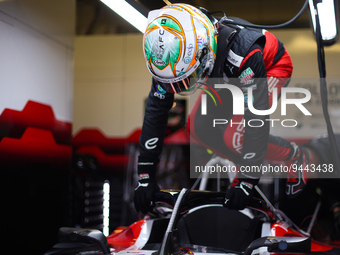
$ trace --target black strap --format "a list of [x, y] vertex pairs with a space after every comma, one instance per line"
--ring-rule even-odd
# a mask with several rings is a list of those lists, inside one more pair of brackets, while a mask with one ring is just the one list
[[225, 24], [220, 24], [220, 25], [217, 43], [217, 49], [216, 58], [213, 70], [212, 69], [211, 77], [222, 77], [223, 71], [223, 62], [225, 61], [226, 57], [227, 54], [230, 49], [232, 44], [231, 41], [235, 38], [235, 34], [236, 34], [238, 30], [229, 26], [223, 25]]

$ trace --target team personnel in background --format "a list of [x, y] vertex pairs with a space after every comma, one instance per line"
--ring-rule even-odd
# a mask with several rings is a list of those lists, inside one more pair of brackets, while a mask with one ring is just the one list
[[[140, 154], [138, 162], [139, 183], [135, 190], [135, 204], [137, 211], [148, 212], [153, 205], [153, 193], [160, 189], [155, 179], [156, 168], [162, 148], [169, 112], [173, 104], [175, 94], [190, 95], [199, 88], [214, 89], [207, 78], [218, 78], [225, 83], [230, 83], [242, 90], [245, 96], [248, 87], [252, 87], [252, 103], [256, 110], [269, 110], [275, 98], [279, 97], [281, 88], [287, 86], [293, 70], [291, 58], [282, 43], [274, 35], [267, 31], [246, 26], [241, 26], [225, 21], [247, 22], [236, 18], [216, 18], [203, 8], [197, 8], [187, 4], [173, 4], [150, 12], [143, 42], [144, 52], [148, 69], [153, 77], [151, 90], [147, 99], [145, 114], [140, 141]], [[190, 114], [187, 125], [191, 136], [200, 143], [218, 155], [229, 159], [241, 166], [260, 166], [264, 159], [288, 162], [285, 164], [296, 164], [304, 166], [308, 163], [308, 154], [304, 148], [291, 143], [284, 139], [269, 134], [270, 123], [264, 120], [270, 116], [256, 115], [249, 110], [246, 103], [243, 115], [233, 115], [232, 96], [226, 89], [218, 93], [223, 104], [214, 112], [213, 100], [207, 97], [208, 114], [201, 115], [200, 100], [196, 102]], [[253, 187], [258, 183], [260, 176], [256, 174], [248, 174], [240, 173], [227, 190], [224, 205], [231, 209], [244, 209], [253, 195]], [[299, 194], [307, 183], [301, 172], [291, 173], [287, 181], [287, 195], [292, 196]], [[231, 123], [239, 123], [243, 125], [221, 125], [217, 127], [212, 126], [212, 119], [221, 115]], [[263, 126], [254, 128], [246, 124], [251, 119], [263, 120]]]

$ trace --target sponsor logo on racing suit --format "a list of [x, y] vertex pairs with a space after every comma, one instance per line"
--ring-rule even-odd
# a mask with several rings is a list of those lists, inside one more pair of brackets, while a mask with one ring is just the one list
[[146, 141], [145, 144], [145, 148], [149, 150], [154, 149], [158, 146], [157, 145], [156, 143], [158, 142], [159, 138], [157, 137], [153, 138], [152, 138]]

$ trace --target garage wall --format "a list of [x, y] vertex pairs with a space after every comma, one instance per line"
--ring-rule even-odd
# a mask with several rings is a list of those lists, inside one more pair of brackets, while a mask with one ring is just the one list
[[70, 221], [69, 178], [72, 155], [72, 118], [73, 84], [73, 47], [75, 23], [75, 0], [19, 0], [15, 1], [0, 1], [0, 160], [1, 180], [0, 187], [2, 215], [2, 230], [7, 234], [0, 240], [0, 254], [23, 252], [35, 254], [42, 254], [49, 249], [57, 240], [58, 229], [62, 226], [68, 225]]
[[[22, 110], [29, 100], [51, 105], [57, 118], [64, 121], [71, 122], [72, 118], [73, 82], [73, 49], [75, 18], [75, 1], [61, 0], [63, 1], [23, 0], [21, 1], [8, 1], [0, 2], [0, 29], [1, 33], [0, 42], [0, 68], [1, 72], [0, 79], [0, 115], [6, 107], [15, 110]], [[61, 15], [64, 19], [59, 19]]]
[[[321, 101], [319, 75], [317, 60], [316, 43], [312, 31], [307, 29], [299, 30], [272, 30], [284, 43], [291, 56], [294, 66], [292, 79], [289, 85], [291, 87], [301, 87], [311, 91], [311, 100], [304, 106], [311, 112], [312, 116], [305, 116], [294, 106], [288, 108], [287, 116], [280, 116], [280, 107], [270, 118], [285, 119], [294, 119], [298, 121], [298, 125], [294, 128], [285, 128], [279, 125], [271, 129], [272, 134], [290, 138], [310, 138], [318, 135], [327, 133], [327, 130], [322, 109]], [[340, 56], [340, 44], [338, 43], [329, 47], [325, 47], [326, 65], [326, 73], [328, 89], [328, 109], [334, 132], [340, 133], [340, 77], [338, 60]], [[290, 98], [294, 98], [292, 95]]]
[[[61, 159], [67, 163], [64, 168], [69, 168], [71, 156], [71, 141], [73, 94], [73, 50], [75, 19], [75, 1], [61, 0], [48, 1], [38, 0], [31, 0], [27, 1], [8, 1], [0, 2], [0, 128], [0, 159], [3, 164], [7, 162], [9, 166], [42, 161], [54, 165], [55, 159]], [[14, 160], [23, 156], [27, 157], [27, 162]], [[55, 149], [65, 151], [60, 153], [55, 153]], [[40, 138], [34, 133], [42, 134]], [[59, 21], [61, 15], [63, 19]]]
[[144, 101], [151, 85], [151, 76], [146, 68], [142, 51], [142, 36], [139, 34], [129, 34], [127, 35], [113, 35], [76, 37], [75, 44], [75, 69], [74, 92], [74, 120], [73, 132], [75, 133], [83, 127], [99, 127], [106, 135], [113, 135], [122, 136], [126, 135], [136, 127], [141, 125], [144, 106]]

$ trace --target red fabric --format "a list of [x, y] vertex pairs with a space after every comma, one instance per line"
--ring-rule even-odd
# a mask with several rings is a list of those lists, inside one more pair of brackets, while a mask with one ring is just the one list
[[237, 154], [241, 154], [242, 150], [243, 142], [244, 131], [245, 127], [243, 124], [244, 116], [242, 115], [234, 115], [230, 122], [231, 123], [233, 123], [233, 125], [228, 125], [225, 131], [224, 136], [223, 138], [225, 143], [230, 150]]
[[290, 152], [290, 148], [286, 148], [275, 144], [268, 143], [268, 146], [267, 151], [264, 158], [273, 162], [282, 162], [286, 160], [287, 159]]
[[249, 53], [242, 61], [240, 65], [239, 70], [240, 71], [243, 65], [251, 56], [257, 52], [261, 52], [261, 54], [263, 54], [260, 49], [255, 49]]
[[27, 127], [21, 138], [16, 138], [4, 137], [0, 143], [0, 160], [4, 166], [7, 164], [14, 166], [19, 166], [27, 164], [25, 163], [38, 162], [44, 164], [49, 164], [54, 167], [66, 166], [70, 166], [71, 162], [72, 152], [71, 146], [58, 144], [56, 143], [52, 133], [50, 130], [39, 129], [31, 127]]
[[270, 69], [271, 65], [272, 65], [272, 61], [277, 53], [279, 44], [277, 39], [273, 34], [268, 31], [265, 31], [264, 36], [265, 34], [266, 40], [265, 46], [263, 52], [263, 57], [266, 67], [267, 70]]
[[72, 124], [68, 122], [58, 120], [55, 115], [51, 106], [37, 102], [29, 100], [26, 104], [22, 111], [19, 111], [7, 108], [1, 113], [0, 118], [0, 140], [2, 136], [3, 137], [20, 138], [24, 133], [27, 127], [30, 127], [47, 130], [50, 130], [57, 144], [71, 145], [72, 129]]

